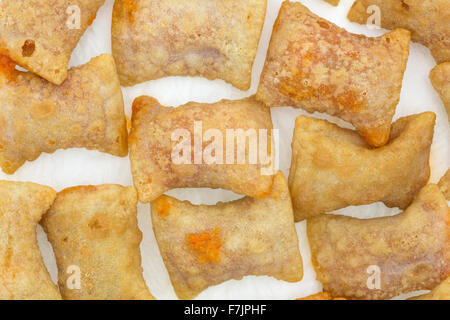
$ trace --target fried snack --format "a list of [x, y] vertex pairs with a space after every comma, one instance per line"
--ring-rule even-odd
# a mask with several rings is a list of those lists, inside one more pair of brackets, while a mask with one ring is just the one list
[[[154, 98], [143, 96], [136, 99], [133, 104], [132, 126], [129, 138], [131, 167], [134, 183], [138, 191], [139, 201], [146, 203], [152, 201], [165, 192], [173, 188], [198, 187], [221, 188], [257, 198], [268, 196], [273, 180], [273, 162], [274, 156], [271, 133], [272, 125], [269, 109], [251, 98], [236, 101], [224, 100], [217, 103], [209, 104], [192, 102], [180, 107], [172, 108], [163, 106]], [[259, 140], [256, 144], [247, 143], [248, 139], [240, 144], [236, 138], [238, 128], [246, 132], [253, 129]], [[250, 161], [252, 151], [258, 152], [252, 147], [265, 148], [267, 160], [259, 153], [257, 160], [253, 165]], [[216, 143], [215, 154], [218, 158], [206, 161], [205, 157], [208, 147]], [[245, 161], [239, 162], [238, 155], [240, 151], [245, 157]], [[267, 141], [267, 148], [263, 140], [264, 134], [260, 130], [265, 130]], [[234, 130], [234, 139], [228, 137], [230, 130]], [[183, 146], [183, 151], [178, 152], [180, 147]], [[234, 143], [229, 148], [229, 142]], [[207, 139], [208, 133], [212, 136]]]
[[[69, 300], [125, 300], [135, 299], [142, 300], [153, 299], [145, 283], [142, 273], [141, 258], [139, 246], [142, 238], [137, 222], [137, 195], [134, 187], [124, 187], [116, 185], [101, 185], [99, 186], [82, 186], [66, 189], [58, 194], [54, 204], [41, 222], [54, 249], [58, 270], [58, 283], [63, 298]], [[80, 290], [69, 287], [71, 273], [69, 271], [71, 266], [76, 266], [80, 272]]]
[[1, 103], [0, 114], [0, 166], [5, 173], [12, 174], [27, 161], [33, 161], [43, 152], [52, 153], [58, 149], [77, 148], [95, 149], [119, 156], [126, 156], [128, 152], [127, 147], [127, 134], [126, 121], [123, 109], [123, 98], [113, 59], [111, 55], [103, 55], [93, 59], [84, 66], [74, 68], [69, 71], [68, 79], [60, 86], [56, 86], [31, 73], [14, 70], [15, 65], [8, 57], [0, 55], [0, 99]]
[[211, 80], [220, 78], [242, 90], [250, 89], [252, 68], [264, 22], [267, 0], [167, 0], [163, 1], [157, 0], [117, 0], [114, 7], [112, 25], [112, 50], [118, 66], [121, 84], [125, 86], [130, 86], [146, 81], [169, 76], [201, 76]]
[[284, 281], [295, 282], [301, 280], [303, 275], [302, 262], [293, 217], [289, 193], [284, 175], [280, 172], [275, 176], [272, 194], [264, 199], [247, 197], [236, 201], [209, 206], [203, 205], [198, 206], [163, 195], [153, 202], [151, 212], [154, 232], [164, 261], [176, 293], [180, 299], [191, 299], [207, 288], [231, 279], [241, 279], [247, 275], [268, 275]]
[[429, 76], [432, 84], [435, 89], [440, 95], [446, 109], [449, 119], [450, 123], [450, 62], [446, 62], [438, 65], [432, 69]]
[[51, 188], [32, 183], [27, 183], [4, 181], [0, 181], [0, 300], [59, 300], [61, 297], [45, 266], [37, 243], [36, 232], [36, 225], [55, 199], [56, 192]]
[[443, 193], [446, 199], [446, 200], [450, 201], [450, 168], [441, 179], [438, 184], [442, 193]]
[[296, 120], [292, 148], [292, 161], [289, 178], [289, 183], [296, 221], [302, 220], [349, 206], [363, 205], [381, 201], [388, 207], [397, 207], [404, 209], [411, 203], [418, 192], [428, 181], [430, 173], [429, 161], [430, 149], [433, 138], [435, 120], [436, 116], [432, 111], [401, 118], [392, 125], [389, 143], [381, 148], [371, 149], [355, 131], [342, 128], [325, 120], [321, 120], [300, 115]]
[[328, 215], [313, 218], [307, 221], [307, 232], [311, 248], [313, 265], [316, 271], [318, 280], [322, 282], [324, 289], [332, 295], [352, 299], [388, 299], [403, 293], [412, 291], [432, 289], [450, 275], [450, 210], [437, 185], [429, 184], [421, 190], [416, 198], [406, 211], [396, 216], [371, 219], [359, 219], [342, 216]]
[[67, 68], [71, 55], [88, 26], [94, 21], [97, 11], [103, 4], [105, 0], [56, 0], [52, 1], [44, 0], [3, 0], [0, 4], [0, 52], [8, 56], [21, 66], [59, 86], [68, 76]]
[[348, 15], [348, 20], [362, 24], [366, 24], [369, 18], [374, 13], [367, 9], [374, 5], [378, 7], [381, 15], [380, 17], [381, 27], [389, 29], [400, 28], [404, 28], [410, 30], [412, 34], [412, 40], [427, 46], [438, 64], [446, 61], [450, 61], [450, 28], [449, 24], [450, 18], [450, 2], [447, 0], [405, 0], [401, 1], [397, 0], [357, 0], [353, 5]]
[[450, 300], [450, 277], [449, 277], [429, 293], [418, 297], [416, 297], [412, 300]]
[[405, 70], [409, 52], [409, 32], [401, 29], [396, 30], [377, 38], [368, 38], [362, 35], [352, 34], [321, 18], [312, 13], [300, 3], [285, 1], [282, 5], [274, 29], [256, 98], [270, 107], [291, 106], [304, 109], [309, 112], [324, 112], [350, 122], [371, 146], [381, 146], [388, 142], [391, 122], [400, 97], [403, 75]]

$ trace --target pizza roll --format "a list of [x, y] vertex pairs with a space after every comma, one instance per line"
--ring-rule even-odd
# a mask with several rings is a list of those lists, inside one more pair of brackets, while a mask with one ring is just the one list
[[441, 179], [438, 184], [442, 193], [443, 193], [446, 199], [446, 200], [450, 201], [450, 168]]
[[434, 132], [435, 114], [431, 112], [424, 113], [401, 118], [392, 125], [389, 144], [373, 150], [354, 130], [345, 129], [326, 121], [303, 116], [297, 117], [292, 145], [293, 152], [289, 183], [296, 221], [305, 219], [349, 206], [363, 205], [381, 201], [388, 207], [397, 207], [404, 209], [411, 203], [418, 192], [427, 183], [430, 174], [429, 157]]
[[304, 109], [309, 112], [324, 112], [350, 122], [371, 146], [382, 146], [388, 141], [391, 122], [400, 97], [403, 76], [409, 53], [409, 31], [399, 29], [377, 38], [369, 38], [362, 35], [353, 34], [315, 15], [300, 3], [285, 1], [282, 5], [274, 29], [256, 98], [270, 107], [291, 106]]
[[[141, 258], [139, 246], [142, 238], [137, 222], [137, 195], [134, 187], [124, 187], [116, 185], [101, 185], [99, 186], [82, 186], [66, 189], [58, 194], [54, 204], [41, 222], [54, 249], [58, 270], [59, 287], [63, 298], [69, 300], [104, 300], [135, 299], [142, 300], [153, 299], [145, 283], [142, 273]], [[76, 276], [75, 271], [79, 272], [79, 286], [75, 288], [76, 280], [72, 276]]]
[[443, 102], [447, 112], [450, 122], [450, 62], [446, 62], [436, 66], [434, 69], [432, 69], [429, 76], [432, 84], [435, 89], [439, 94]]
[[207, 288], [231, 279], [239, 280], [248, 275], [269, 275], [281, 280], [292, 282], [300, 281], [303, 275], [302, 263], [287, 183], [280, 171], [275, 177], [272, 193], [264, 199], [257, 199], [249, 197], [227, 203], [219, 203], [213, 206], [201, 205], [193, 205], [186, 201], [181, 201], [164, 195], [152, 202], [151, 209], [153, 227], [162, 257], [167, 268], [176, 293], [180, 299], [191, 299]]
[[[133, 104], [132, 126], [129, 139], [131, 168], [134, 182], [138, 192], [140, 202], [148, 203], [170, 189], [192, 187], [222, 188], [253, 197], [261, 198], [268, 195], [273, 181], [275, 152], [272, 143], [272, 123], [269, 109], [251, 98], [236, 101], [224, 100], [211, 104], [192, 102], [180, 107], [172, 108], [160, 105], [156, 99], [145, 96], [136, 99]], [[250, 133], [246, 138], [245, 133]]]
[[21, 66], [26, 68], [34, 73], [55, 84], [59, 85], [66, 79], [68, 74], [67, 69], [71, 55], [88, 26], [94, 21], [97, 11], [103, 4], [105, 0], [56, 0], [52, 1], [44, 0], [3, 0], [0, 4], [0, 52], [8, 56]]
[[27, 183], [4, 181], [0, 181], [0, 300], [60, 300], [61, 296], [56, 286], [52, 281], [43, 261], [36, 237], [36, 227], [41, 217], [51, 206], [57, 193], [51, 188], [32, 183]]
[[370, 219], [359, 219], [334, 215], [325, 215], [307, 220], [307, 232], [312, 254], [312, 262], [317, 274], [317, 279], [322, 282], [325, 291], [330, 292], [331, 295], [353, 299], [388, 299], [403, 293], [419, 290], [432, 289], [450, 275], [450, 210], [437, 185], [431, 184], [423, 188], [407, 210], [395, 216]]
[[112, 50], [118, 66], [121, 84], [125, 86], [130, 86], [146, 81], [169, 76], [201, 76], [211, 80], [220, 78], [242, 90], [250, 89], [252, 68], [264, 22], [267, 0], [167, 0], [163, 1], [157, 0], [116, 0], [114, 7], [112, 25]]
[[69, 72], [68, 79], [60, 86], [56, 86], [28, 72], [21, 72], [14, 69], [15, 65], [8, 57], [0, 55], [0, 99], [2, 105], [0, 109], [0, 166], [5, 173], [12, 174], [27, 161], [33, 161], [43, 152], [52, 153], [58, 149], [77, 148], [93, 149], [119, 156], [126, 156], [128, 152], [126, 120], [124, 115], [122, 94], [113, 59], [111, 55], [101, 55], [83, 66], [72, 68]]
[[380, 15], [380, 19], [381, 27], [388, 29], [403, 28], [410, 30], [412, 33], [412, 40], [427, 46], [438, 64], [446, 61], [450, 61], [450, 28], [449, 24], [450, 18], [450, 2], [446, 0], [357, 0], [353, 5], [348, 15], [348, 20], [362, 24], [366, 24], [371, 16], [375, 12], [369, 8], [378, 8]]
[[430, 293], [423, 295], [414, 298], [414, 300], [450, 300], [450, 277], [448, 277], [448, 278], [430, 292]]

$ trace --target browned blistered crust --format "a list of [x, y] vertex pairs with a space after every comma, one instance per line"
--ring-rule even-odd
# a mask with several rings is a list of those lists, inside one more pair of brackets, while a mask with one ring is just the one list
[[[272, 123], [269, 109], [251, 98], [233, 101], [225, 100], [211, 104], [191, 102], [183, 106], [172, 108], [163, 106], [154, 98], [143, 96], [136, 99], [133, 104], [132, 126], [129, 138], [131, 167], [134, 181], [141, 202], [150, 202], [168, 190], [176, 188], [195, 187], [223, 188], [242, 194], [260, 198], [269, 195], [273, 179], [273, 175], [261, 175], [261, 169], [273, 167], [274, 150], [270, 149]], [[233, 164], [226, 164], [225, 157], [226, 150], [223, 151], [224, 164], [195, 164], [193, 159], [194, 147], [194, 121], [202, 121], [203, 134], [210, 129], [218, 129], [224, 137], [223, 145], [226, 149], [226, 129], [241, 129], [245, 131], [252, 129], [268, 129], [268, 141], [267, 154], [273, 159], [267, 166], [259, 159], [257, 164], [249, 164], [248, 158], [249, 149], [248, 138], [245, 152], [247, 160], [245, 164], [238, 164], [236, 159]], [[178, 129], [184, 129], [190, 132], [191, 140], [191, 164], [178, 164], [173, 162], [172, 151], [179, 142], [172, 140], [172, 134]], [[212, 142], [203, 141], [202, 150]], [[235, 143], [235, 158], [237, 154], [237, 143]]]
[[438, 184], [442, 193], [443, 193], [446, 199], [446, 200], [450, 201], [450, 168], [440, 180]]
[[428, 182], [430, 171], [429, 162], [430, 148], [432, 143], [436, 116], [431, 111], [398, 119], [392, 126], [390, 140], [387, 145], [374, 149], [368, 146], [355, 131], [341, 128], [327, 121], [304, 116], [297, 117], [292, 145], [293, 152], [289, 179], [289, 183], [296, 221], [305, 219], [352, 205], [361, 205], [381, 201], [390, 207], [399, 207], [404, 210], [412, 201], [421, 188]]
[[404, 28], [411, 31], [412, 40], [421, 43], [429, 48], [435, 60], [439, 63], [450, 61], [450, 1], [445, 0], [357, 0], [353, 5], [348, 15], [348, 20], [362, 24], [366, 24], [369, 17], [373, 12], [366, 12], [369, 6], [376, 5], [380, 10], [381, 15], [380, 17], [381, 27], [389, 29], [400, 28]]
[[[307, 231], [312, 254], [312, 260], [318, 280], [322, 282], [324, 289], [332, 295], [352, 299], [388, 299], [403, 293], [434, 288], [450, 275], [450, 210], [437, 185], [431, 184], [423, 188], [414, 201], [405, 212], [395, 216], [371, 219], [361, 219], [332, 215], [325, 215], [307, 220]], [[375, 272], [367, 269], [371, 266], [379, 267], [380, 289], [369, 289], [368, 282], [373, 283], [369, 277]]]
[[439, 94], [443, 102], [447, 112], [449, 119], [450, 123], [450, 62], [446, 62], [436, 66], [436, 67], [432, 69], [429, 76], [432, 84], [435, 89]]
[[395, 30], [380, 37], [372, 38], [350, 33], [315, 15], [300, 3], [284, 1], [274, 28], [267, 57], [256, 98], [270, 107], [287, 106], [302, 108], [309, 112], [320, 111], [339, 117], [353, 124], [358, 131], [371, 146], [383, 146], [388, 140], [391, 121], [400, 97], [403, 75], [405, 70], [409, 52], [409, 32], [401, 29]]
[[[68, 64], [72, 53], [86, 29], [95, 19], [97, 11], [103, 4], [105, 0], [3, 0], [0, 4], [0, 52], [10, 56], [16, 63], [51, 82], [58, 85], [62, 83], [67, 77]], [[71, 20], [71, 15], [67, 13], [68, 8], [76, 4], [80, 9], [80, 29], [69, 29], [66, 21]]]
[[295, 229], [289, 191], [284, 177], [280, 171], [275, 177], [272, 193], [264, 199], [258, 199], [247, 197], [230, 203], [219, 203], [213, 206], [195, 205], [163, 195], [152, 203], [152, 223], [161, 254], [168, 270], [176, 293], [180, 299], [191, 299], [207, 288], [231, 279], [240, 279], [247, 275], [269, 275], [281, 280], [292, 282], [300, 281], [303, 274], [302, 263], [297, 236]]
[[56, 86], [31, 73], [20, 72], [14, 69], [14, 64], [6, 57], [0, 55], [0, 166], [7, 174], [12, 174], [27, 161], [34, 161], [42, 152], [51, 153], [58, 149], [75, 148], [82, 148], [93, 149], [119, 156], [126, 156], [128, 152], [127, 147], [127, 135], [126, 120], [124, 115], [122, 94], [113, 59], [111, 55], [102, 55], [93, 59], [84, 66], [72, 68], [69, 72], [67, 80], [60, 86]]
[[412, 300], [450, 300], [450, 277], [448, 277], [448, 278], [430, 292], [430, 293], [416, 297]]
[[0, 181], [0, 300], [60, 300], [61, 297], [45, 266], [37, 243], [36, 232], [36, 227], [43, 214], [47, 211], [54, 201], [56, 192], [51, 188], [32, 183]]
[[146, 81], [168, 76], [200, 76], [210, 79], [222, 79], [242, 90], [250, 89], [252, 68], [264, 22], [267, 0], [164, 0], [116, 0], [114, 8], [112, 26], [112, 48], [117, 64], [122, 86], [129, 86]]
[[[98, 186], [80, 186], [62, 190], [57, 196], [53, 205], [41, 222], [53, 247], [58, 267], [58, 282], [62, 297], [67, 300], [140, 300], [153, 299], [146, 285], [142, 274], [141, 257], [139, 246], [142, 238], [137, 222], [137, 195], [134, 187], [124, 187], [117, 185], [100, 185]], [[77, 266], [81, 274], [81, 288], [76, 290], [67, 286], [68, 278], [73, 274], [66, 272], [70, 266]]]

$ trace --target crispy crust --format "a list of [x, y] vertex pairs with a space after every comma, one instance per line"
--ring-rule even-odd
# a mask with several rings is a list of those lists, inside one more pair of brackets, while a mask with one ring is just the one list
[[409, 53], [409, 32], [401, 29], [395, 30], [380, 37], [372, 38], [350, 33], [315, 15], [300, 3], [284, 1], [276, 22], [256, 98], [270, 107], [287, 106], [302, 108], [311, 113], [315, 111], [324, 112], [341, 118], [353, 124], [358, 131], [371, 146], [381, 146], [387, 143], [392, 118], [399, 100], [403, 77]]
[[[64, 299], [69, 300], [109, 300], [136, 299], [141, 300], [154, 299], [147, 288], [142, 273], [140, 249], [139, 248], [142, 236], [137, 224], [137, 195], [134, 187], [124, 187], [116, 185], [101, 185], [99, 186], [82, 186], [65, 189], [58, 194], [54, 204], [41, 222], [53, 247], [58, 267], [59, 288]], [[81, 290], [69, 289], [66, 285], [68, 279], [71, 274], [66, 272], [71, 265], [78, 266], [81, 272]]]
[[[58, 86], [67, 78], [67, 68], [72, 53], [86, 29], [95, 19], [97, 11], [103, 4], [105, 0], [3, 0], [0, 5], [0, 52], [10, 56], [15, 62]], [[80, 29], [69, 29], [67, 25], [70, 15], [66, 12], [71, 5], [78, 5], [81, 12], [80, 19]]]
[[59, 300], [61, 297], [45, 266], [37, 243], [36, 232], [36, 225], [55, 199], [56, 192], [51, 188], [32, 183], [0, 181], [0, 296], [0, 300]]
[[446, 200], [450, 201], [450, 168], [440, 180], [438, 184], [442, 193], [443, 193], [446, 199]]
[[[274, 176], [260, 174], [263, 168], [273, 166], [273, 161], [268, 165], [261, 165], [261, 160], [256, 164], [237, 164], [225, 164], [208, 164], [204, 162], [200, 164], [177, 164], [172, 161], [172, 152], [177, 142], [172, 142], [172, 134], [177, 130], [184, 129], [189, 131], [192, 145], [194, 138], [194, 121], [201, 121], [203, 133], [212, 128], [219, 130], [225, 139], [227, 129], [242, 129], [246, 131], [250, 129], [266, 129], [271, 136], [272, 123], [269, 109], [251, 98], [233, 101], [225, 100], [212, 104], [198, 103], [192, 102], [180, 107], [172, 108], [163, 106], [154, 98], [143, 96], [136, 99], [133, 104], [132, 126], [129, 138], [131, 167], [134, 183], [138, 191], [140, 201], [145, 203], [154, 200], [163, 193], [173, 188], [198, 187], [221, 188], [230, 190], [242, 194], [260, 198], [269, 195]], [[268, 155], [274, 156], [269, 142]], [[211, 142], [203, 141], [202, 150]], [[246, 159], [248, 159], [248, 148], [246, 148]], [[227, 143], [223, 141], [224, 149]], [[193, 147], [190, 154], [194, 153]]]
[[292, 145], [292, 162], [289, 179], [289, 183], [296, 221], [305, 219], [352, 205], [361, 205], [381, 201], [390, 207], [399, 207], [404, 210], [412, 201], [421, 188], [428, 182], [430, 172], [429, 161], [430, 149], [433, 138], [435, 120], [436, 116], [431, 111], [398, 119], [392, 126], [390, 141], [387, 145], [376, 149], [371, 149], [355, 131], [341, 128], [327, 121], [301, 116], [297, 118]]
[[210, 79], [222, 79], [242, 90], [250, 89], [252, 68], [264, 22], [267, 0], [187, 0], [135, 0], [116, 0], [114, 7], [112, 29], [112, 48], [117, 64], [122, 86], [129, 86], [146, 81], [174, 75], [189, 76], [200, 76]]
[[380, 8], [381, 18], [381, 27], [389, 29], [400, 28], [404, 28], [410, 30], [412, 34], [412, 40], [421, 43], [429, 48], [437, 63], [441, 63], [446, 61], [450, 61], [450, 29], [449, 25], [450, 17], [450, 2], [447, 0], [405, 0], [401, 1], [397, 0], [356, 0], [348, 14], [348, 20], [362, 24], [366, 24], [369, 16], [366, 9], [373, 4]]
[[153, 227], [160, 250], [176, 293], [182, 299], [191, 299], [207, 288], [231, 279], [240, 279], [247, 275], [268, 275], [284, 281], [295, 282], [301, 280], [303, 274], [301, 257], [293, 219], [292, 208], [286, 181], [282, 173], [278, 173], [275, 178], [272, 194], [264, 199], [256, 199], [248, 197], [229, 203], [219, 203], [215, 206], [193, 205], [186, 201], [183, 202], [164, 195], [152, 202], [152, 217]]
[[450, 277], [448, 277], [448, 278], [430, 292], [430, 293], [416, 297], [412, 300], [450, 300]]
[[[322, 282], [325, 291], [330, 292], [332, 296], [340, 296], [352, 299], [389, 299], [402, 293], [433, 288], [450, 275], [450, 210], [437, 185], [430, 184], [423, 188], [408, 209], [397, 216], [363, 220], [342, 216], [326, 215], [307, 220], [307, 232], [311, 248], [313, 265], [317, 273], [318, 280]], [[378, 266], [380, 271], [381, 289], [369, 289], [367, 284], [371, 275], [368, 266]]]
[[450, 123], [450, 62], [446, 62], [441, 64], [440, 64], [431, 70], [429, 77], [433, 86], [440, 96], [443, 102], [447, 112], [449, 119]]
[[7, 61], [6, 57], [0, 55], [0, 100], [2, 104], [0, 111], [0, 165], [5, 173], [12, 174], [27, 161], [34, 161], [42, 152], [51, 153], [58, 149], [77, 148], [93, 149], [119, 156], [126, 156], [128, 152], [126, 120], [124, 115], [122, 94], [113, 59], [111, 55], [101, 55], [80, 67], [72, 68], [69, 72], [68, 79], [60, 86], [56, 86], [30, 73], [19, 72], [14, 69], [14, 65]]

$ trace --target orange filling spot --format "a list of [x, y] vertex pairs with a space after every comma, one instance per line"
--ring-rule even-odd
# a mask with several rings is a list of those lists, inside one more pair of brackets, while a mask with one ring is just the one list
[[12, 60], [7, 56], [2, 54], [0, 54], [0, 73], [4, 75], [7, 79], [11, 80], [15, 80], [19, 72], [15, 69], [16, 65], [14, 61]]
[[125, 11], [127, 16], [130, 23], [133, 23], [135, 19], [135, 13], [137, 10], [137, 4], [135, 0], [125, 0], [124, 3]]
[[272, 192], [272, 186], [270, 186], [270, 188], [268, 190], [260, 192], [259, 194], [254, 196], [254, 198], [259, 199], [263, 199], [269, 196]]
[[129, 116], [126, 116], [126, 124], [128, 132], [131, 130], [132, 122]]
[[322, 21], [318, 21], [319, 26], [325, 29], [329, 29], [329, 24], [327, 23]]
[[90, 20], [88, 20], [87, 24], [88, 22], [88, 26], [92, 25], [92, 24], [96, 18], [97, 15], [95, 14], [94, 13], [93, 18], [92, 16]]
[[161, 217], [165, 217], [168, 215], [170, 208], [170, 204], [165, 197], [160, 197], [156, 202], [155, 207], [156, 211]]
[[189, 234], [187, 237], [187, 241], [190, 247], [194, 249], [197, 254], [198, 259], [199, 263], [212, 262], [218, 262], [220, 259], [220, 254], [219, 250], [222, 245], [221, 239], [218, 237], [219, 229], [215, 228], [211, 233], [205, 232], [198, 234]]

